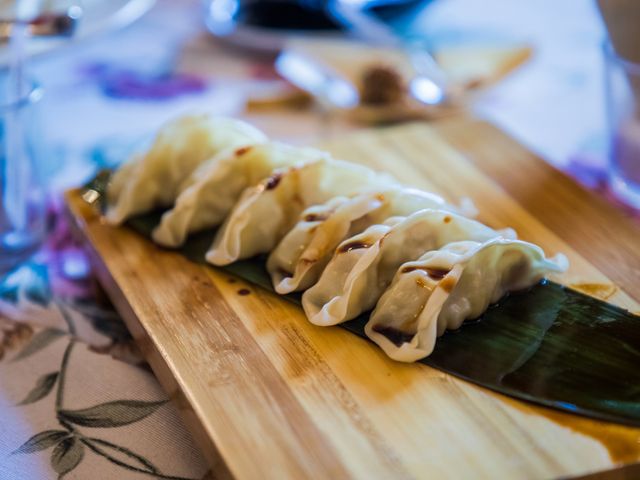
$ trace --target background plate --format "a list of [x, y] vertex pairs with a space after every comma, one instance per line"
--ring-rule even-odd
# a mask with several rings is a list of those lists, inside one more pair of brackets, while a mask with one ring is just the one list
[[[41, 38], [30, 41], [27, 49], [29, 57], [44, 54], [86, 39], [94, 35], [100, 34], [114, 29], [121, 28], [135, 21], [148, 11], [154, 4], [156, 0], [83, 0], [81, 3], [83, 7], [83, 15], [73, 38], [69, 39], [61, 38]], [[6, 66], [9, 58], [6, 43], [0, 45], [0, 67]]]

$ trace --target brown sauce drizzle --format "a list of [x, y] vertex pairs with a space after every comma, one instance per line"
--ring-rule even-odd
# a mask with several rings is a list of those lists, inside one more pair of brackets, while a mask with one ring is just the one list
[[245, 288], [238, 290], [237, 293], [242, 296], [245, 296], [250, 294], [252, 292], [248, 289]]
[[406, 266], [408, 267], [403, 267], [400, 271], [400, 273], [408, 273], [419, 270], [424, 270], [424, 268], [415, 266]]
[[329, 216], [326, 214], [317, 214], [311, 213], [306, 215], [303, 219], [303, 220], [307, 222], [322, 221], [326, 220]]
[[457, 283], [457, 280], [452, 276], [450, 276], [445, 278], [439, 283], [439, 287], [442, 288], [445, 292], [450, 293], [453, 289]]
[[353, 241], [355, 242], [350, 242], [345, 244], [338, 248], [337, 252], [340, 253], [346, 253], [357, 249], [368, 248], [372, 245], [371, 244], [363, 241]]
[[549, 408], [534, 406], [500, 395], [500, 399], [524, 413], [543, 416], [558, 425], [571, 430], [576, 433], [588, 436], [600, 443], [608, 450], [612, 462], [617, 463], [636, 461], [640, 458], [640, 429], [617, 424], [594, 420], [589, 418], [562, 412]]
[[437, 281], [443, 279], [451, 270], [424, 267], [416, 266], [409, 266], [402, 268], [401, 273], [409, 273], [413, 271], [420, 270], [424, 271], [430, 278]]
[[252, 148], [252, 146], [246, 146], [238, 148], [235, 152], [235, 156], [241, 156], [245, 154], [251, 150]]
[[618, 289], [615, 285], [608, 284], [586, 283], [580, 283], [578, 284], [572, 284], [568, 287], [577, 290], [587, 295], [601, 299], [606, 300], [616, 293]]
[[280, 182], [282, 178], [283, 174], [281, 173], [275, 173], [271, 176], [270, 176], [265, 185], [266, 190], [271, 190], [276, 188]]
[[[457, 279], [452, 276], [447, 276], [451, 271], [447, 269], [432, 268], [416, 266], [406, 266], [401, 269], [399, 273], [409, 273], [413, 271], [422, 271], [426, 272], [427, 276], [433, 280], [439, 282], [438, 286], [449, 294], [457, 284]], [[419, 278], [416, 281], [417, 285], [423, 288], [427, 288], [427, 284]]]
[[405, 343], [409, 343], [414, 335], [402, 331], [393, 327], [379, 326], [374, 326], [372, 330], [384, 336], [395, 345], [398, 347]]

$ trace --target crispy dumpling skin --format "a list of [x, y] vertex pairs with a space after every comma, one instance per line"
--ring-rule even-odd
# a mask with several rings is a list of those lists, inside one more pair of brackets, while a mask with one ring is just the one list
[[453, 213], [442, 210], [424, 209], [404, 218], [398, 223], [390, 227], [377, 225], [366, 230], [362, 233], [346, 240], [339, 245], [317, 283], [303, 294], [302, 302], [306, 315], [312, 323], [323, 326], [334, 325], [354, 318], [360, 314], [373, 308], [385, 289], [391, 282], [394, 274], [402, 263], [419, 258], [425, 252], [439, 248], [450, 242], [470, 239], [478, 241], [484, 241], [506, 235], [513, 236], [513, 231], [496, 231], [478, 222]]
[[351, 195], [368, 188], [380, 187], [396, 183], [393, 178], [385, 174], [381, 174], [362, 166], [331, 159], [324, 159], [284, 168], [276, 169], [271, 175], [255, 186], [246, 189], [218, 232], [214, 241], [206, 256], [206, 260], [215, 265], [226, 265], [242, 259], [271, 251], [290, 229], [294, 226], [303, 210], [311, 205], [320, 204], [338, 195]]
[[302, 213], [298, 222], [287, 234], [270, 254], [267, 263], [267, 268], [276, 291], [281, 294], [307, 289], [315, 284], [339, 243], [345, 239], [357, 234], [372, 225], [381, 223], [393, 216], [407, 216], [416, 211], [428, 208], [459, 212], [460, 208], [449, 204], [442, 198], [434, 194], [411, 188], [395, 187], [364, 192], [351, 198], [337, 197], [324, 204], [310, 207]]
[[228, 149], [200, 165], [191, 175], [177, 199], [172, 209], [164, 213], [160, 223], [153, 232], [153, 240], [164, 246], [175, 247], [182, 245], [189, 234], [219, 225], [229, 213], [245, 188], [254, 185], [269, 175], [276, 168], [324, 158], [328, 155], [315, 149], [290, 146], [276, 142], [266, 142], [260, 144]]
[[264, 134], [245, 122], [229, 118], [201, 115], [183, 117], [168, 123], [161, 128], [150, 148], [145, 152], [136, 155], [118, 170], [114, 174], [107, 191], [107, 203], [106, 220], [114, 224], [120, 224], [130, 217], [147, 212], [159, 207], [172, 206], [179, 193], [183, 183], [200, 164], [226, 148], [235, 147], [266, 141]]
[[507, 293], [524, 289], [533, 286], [548, 274], [566, 271], [568, 261], [561, 254], [552, 259], [546, 259], [543, 251], [538, 246], [518, 240], [494, 239], [483, 243], [468, 241], [451, 243], [440, 249], [428, 252], [418, 260], [405, 263], [398, 270], [391, 284], [381, 297], [365, 328], [366, 335], [379, 345], [391, 359], [406, 362], [413, 362], [430, 355], [434, 348], [437, 336], [442, 335], [447, 329], [454, 330], [460, 328], [465, 320], [478, 318], [490, 304], [495, 303]]

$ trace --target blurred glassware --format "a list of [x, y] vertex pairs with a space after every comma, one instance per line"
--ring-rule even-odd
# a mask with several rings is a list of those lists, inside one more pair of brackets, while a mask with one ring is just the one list
[[[270, 54], [274, 54], [281, 50], [287, 38], [292, 36], [322, 38], [343, 37], [346, 30], [342, 22], [336, 20], [329, 8], [330, 0], [203, 0], [205, 8], [205, 23], [211, 33], [231, 44], [244, 48]], [[399, 21], [432, 0], [376, 0], [367, 2], [366, 10], [379, 18], [389, 21]]]
[[28, 37], [44, 37], [67, 36], [73, 35], [78, 22], [82, 15], [82, 8], [77, 5], [73, 5], [63, 11], [57, 12], [42, 13], [34, 17], [28, 19], [12, 18], [0, 18], [0, 41], [5, 41], [9, 40], [16, 28], [25, 27]]
[[275, 65], [278, 73], [298, 88], [309, 93], [327, 108], [335, 107], [343, 109], [349, 109], [357, 106], [361, 98], [355, 84], [337, 73], [335, 69], [325, 68], [318, 62], [310, 56], [299, 53], [292, 49], [286, 49], [277, 57]]
[[[38, 37], [38, 41], [29, 42], [26, 46], [26, 56], [30, 57], [53, 51], [92, 36], [125, 26], [133, 22], [149, 11], [154, 4], [155, 0], [37, 0], [4, 1], [0, 0], [0, 19], [11, 20], [17, 17], [25, 18], [24, 15], [16, 15], [17, 6], [29, 3], [34, 5], [35, 13], [26, 17], [28, 19], [41, 15], [57, 14], [71, 10], [75, 7], [80, 7], [82, 11], [82, 18], [73, 31], [73, 43], [69, 39], [59, 35]], [[10, 59], [9, 47], [0, 43], [0, 68], [8, 64]]]
[[[376, 45], [345, 39], [313, 39], [295, 38], [288, 41], [274, 64], [278, 73], [289, 82], [313, 97], [324, 112], [347, 117], [357, 122], [371, 124], [388, 123], [419, 119], [435, 119], [461, 112], [489, 87], [499, 81], [530, 58], [533, 50], [526, 44], [512, 43], [457, 45], [450, 47], [442, 46], [434, 52], [434, 56], [447, 79], [447, 90], [446, 101], [437, 101], [441, 89], [434, 89], [432, 82], [418, 83], [425, 76], [404, 46], [398, 48]], [[415, 88], [423, 88], [422, 98], [416, 99]], [[436, 102], [424, 101], [429, 94]]]
[[436, 105], [444, 103], [449, 95], [446, 75], [433, 58], [424, 42], [407, 40], [397, 33], [388, 25], [373, 15], [368, 7], [377, 2], [370, 0], [330, 0], [326, 6], [335, 19], [344, 24], [349, 31], [357, 37], [372, 45], [398, 49], [404, 51], [409, 59], [415, 72], [415, 76], [410, 80], [408, 87], [413, 98], [427, 105]]
[[612, 191], [619, 199], [636, 208], [640, 209], [640, 63], [636, 63], [620, 56], [608, 40], [604, 45], [604, 62], [607, 115], [608, 119], [609, 157], [609, 184]]
[[294, 85], [313, 96], [325, 112], [346, 117], [360, 123], [375, 124], [420, 119], [436, 118], [458, 112], [464, 103], [462, 95], [442, 97], [440, 86], [433, 89], [433, 102], [424, 102], [428, 88], [435, 86], [428, 79], [423, 86], [422, 98], [417, 99], [414, 90], [418, 84], [415, 79], [426, 78], [417, 68], [404, 47], [400, 49], [386, 46], [377, 46], [350, 40], [323, 40], [300, 39], [288, 41], [285, 48], [275, 61], [276, 69], [280, 75]]
[[42, 239], [45, 231], [45, 193], [42, 180], [40, 176], [43, 146], [42, 137], [38, 116], [39, 105], [44, 90], [37, 84], [24, 82], [18, 90], [17, 98], [14, 89], [7, 84], [14, 80], [5, 74], [0, 80], [0, 270], [5, 270], [16, 264], [37, 247]]

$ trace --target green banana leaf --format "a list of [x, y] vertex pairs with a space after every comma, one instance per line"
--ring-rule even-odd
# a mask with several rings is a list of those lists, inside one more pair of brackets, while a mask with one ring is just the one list
[[[564, 411], [604, 420], [640, 427], [640, 318], [620, 308], [549, 281], [544, 281], [529, 290], [508, 296], [489, 308], [481, 318], [467, 323], [457, 331], [445, 333], [437, 342], [434, 352], [420, 362], [508, 396]], [[266, 271], [264, 257], [233, 263], [224, 270], [271, 291], [273, 287]], [[192, 235], [179, 251], [192, 261], [205, 264], [204, 255], [216, 234], [213, 230]], [[161, 211], [131, 219], [129, 226], [147, 238], [159, 220]], [[364, 326], [368, 319], [368, 313], [340, 326], [365, 339]], [[103, 193], [106, 180], [100, 176], [88, 187]], [[300, 303], [300, 294], [283, 296], [293, 302]]]

